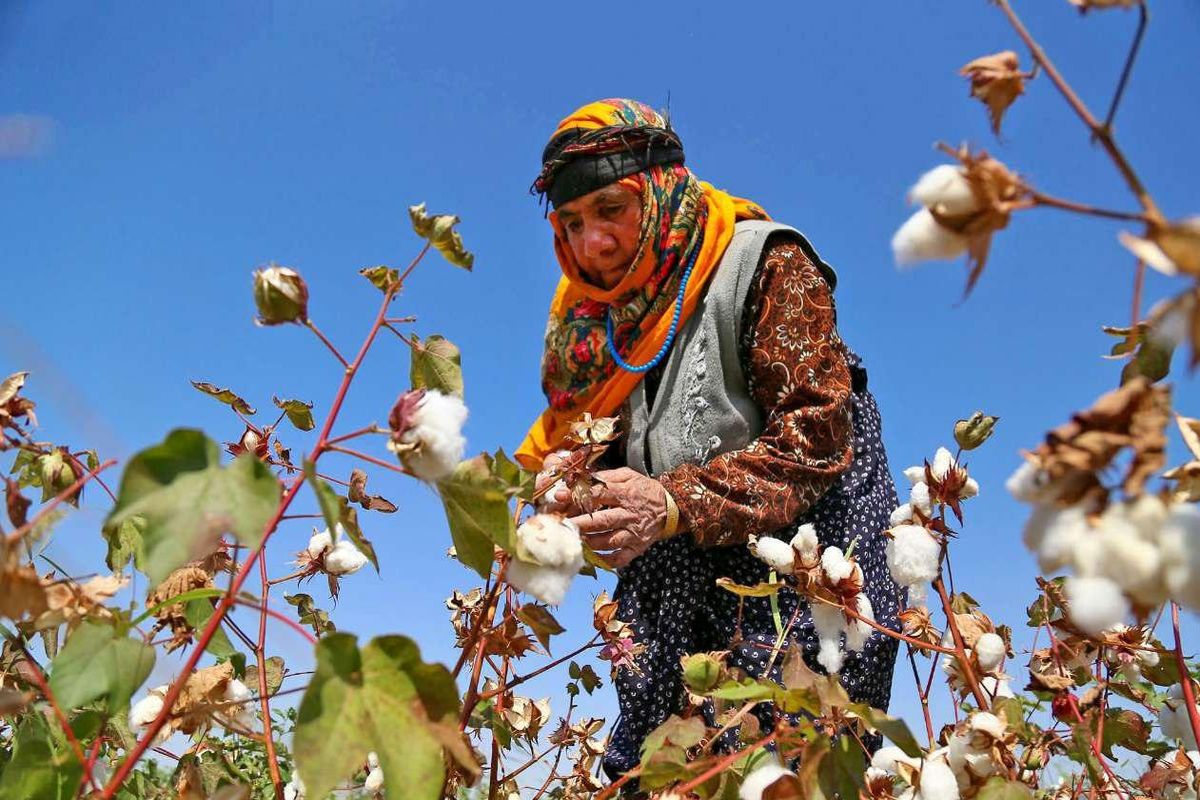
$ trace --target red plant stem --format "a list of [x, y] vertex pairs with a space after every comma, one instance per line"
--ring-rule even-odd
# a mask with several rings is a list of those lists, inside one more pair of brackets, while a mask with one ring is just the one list
[[[88, 471], [87, 467], [81, 463], [76, 454], [66, 453], [76, 470], [81, 474]], [[116, 497], [112, 490], [102, 479], [97, 476], [95, 480], [105, 491], [113, 502], [116, 503]]]
[[[233, 578], [227, 591], [222, 597], [180, 671], [180, 677], [169, 688], [159, 715], [150, 724], [101, 792], [102, 800], [110, 800], [130, 773], [164, 724], [181, 692], [186, 676], [195, 670], [196, 666], [223, 619], [236, 601], [236, 596], [272, 534], [295, 498], [304, 482], [304, 475], [299, 475], [287, 488], [275, 513], [265, 526], [262, 538]], [[346, 369], [317, 441], [310, 455], [310, 460], [315, 462], [323, 451], [352, 382], [379, 330], [393, 295], [400, 287], [398, 282], [386, 292], [375, 320], [363, 342], [353, 363]], [[280, 616], [268, 611], [273, 616], [284, 619]], [[313, 638], [305, 631], [306, 638]]]
[[[489, 773], [489, 779], [488, 800], [495, 800], [497, 790], [499, 785], [500, 751], [498, 738], [493, 734], [491, 744], [491, 759]], [[502, 686], [506, 680], [510, 661], [506, 654], [502, 660], [502, 664], [497, 676]], [[495, 710], [496, 715], [502, 714], [505, 697], [501, 696], [496, 699]]]
[[[268, 580], [268, 586], [272, 586], [281, 583], [294, 579], [302, 577], [309, 574], [309, 570], [305, 568], [279, 578]], [[323, 515], [314, 515], [319, 516]]]
[[284, 624], [305, 638], [309, 644], [315, 645], [318, 639], [308, 630], [303, 627], [294, 620], [270, 608], [253, 603], [243, 599], [234, 599], [237, 604], [250, 609], [256, 610], [267, 615]]
[[24, 643], [17, 639], [10, 639], [22, 652], [30, 668], [23, 676], [30, 678], [37, 686], [45, 699], [51, 707], [60, 726], [84, 772], [81, 782], [86, 781], [95, 786], [95, 782], [92, 773], [80, 742], [75, 735], [65, 713], [56, 700], [47, 682], [40, 666], [26, 647]]
[[[889, 636], [924, 650], [929, 650], [944, 654], [955, 655], [957, 650], [923, 641], [886, 627], [872, 619], [859, 615], [856, 610], [845, 606], [837, 606], [848, 616], [854, 619], [865, 623], [869, 626]], [[826, 604], [833, 605], [831, 602]]]
[[335, 444], [365, 435], [375, 433], [385, 433], [387, 432], [379, 428], [376, 424], [372, 424], [343, 435], [329, 439], [328, 445]]
[[965, 679], [978, 705], [979, 710], [984, 711], [990, 708], [990, 704], [981, 689], [975, 676], [973, 668], [965, 652], [965, 643], [956, 623], [954, 613], [940, 575], [932, 583], [938, 593], [942, 603], [943, 611], [947, 619], [947, 625], [951, 632], [955, 645], [955, 656]]
[[[1126, 795], [1121, 791], [1119, 782], [1116, 776], [1112, 771], [1101, 749], [1101, 744], [1099, 738], [1093, 738], [1090, 744], [1090, 748], [1107, 776], [1111, 782], [1118, 797], [1127, 800]], [[1078, 723], [1086, 728], [1086, 723], [1079, 709], [1077, 698], [1073, 695], [1067, 694], [1070, 708]], [[1097, 787], [1092, 787], [1094, 791]]]
[[1200, 711], [1196, 704], [1196, 698], [1190, 673], [1188, 669], [1182, 648], [1180, 629], [1178, 605], [1173, 600], [1171, 603], [1172, 623], [1174, 638], [1174, 655], [1180, 674], [1181, 687], [1187, 707], [1190, 724], [1196, 741], [1200, 741]]
[[283, 783], [278, 764], [273, 738], [265, 656], [265, 646], [267, 623], [269, 613], [268, 604], [270, 586], [267, 572], [265, 554], [258, 559], [261, 585], [262, 604], [260, 611], [258, 636], [255, 652], [258, 669], [258, 687], [263, 724], [263, 737], [269, 774], [274, 790], [276, 800], [283, 800]]
[[85, 484], [101, 472], [117, 463], [116, 459], [110, 459], [82, 476], [44, 505], [35, 516], [6, 536], [5, 544], [11, 547], [38, 524], [42, 519], [61, 503], [80, 489]]
[[913, 648], [911, 646], [907, 648], [907, 653], [914, 677], [914, 684], [917, 689], [922, 708], [929, 746], [932, 747], [934, 742], [934, 737], [933, 726], [929, 707], [928, 694], [922, 690], [919, 672], [917, 667]]
[[343, 368], [349, 368], [349, 364], [344, 357], [326, 336], [322, 333], [311, 319], [307, 319], [304, 324], [312, 331], [337, 359], [342, 364]]
[[470, 656], [471, 649], [483, 631], [490, 627], [494, 615], [489, 614], [503, 585], [502, 578], [503, 572], [507, 565], [506, 561], [497, 576], [495, 582], [487, 592], [483, 608], [477, 618], [475, 627], [470, 633], [452, 673], [453, 677], [457, 678]]
[[1058, 71], [1047, 55], [1033, 38], [1011, 7], [1009, 0], [994, 0], [1007, 17], [1010, 23], [1030, 51], [1033, 58], [1043, 69], [1067, 102], [1104, 148], [1145, 211], [1150, 224], [1161, 225], [1164, 219], [1161, 213], [1120, 149], [1117, 145], [1110, 129], [1099, 122]]
[[721, 759], [710, 768], [676, 789], [679, 794], [685, 796], [694, 789], [719, 773], [739, 759], [759, 748], [764, 747], [774, 741], [778, 735], [778, 730], [773, 732], [745, 749], [735, 750]]
[[409, 471], [396, 464], [387, 462], [372, 456], [347, 448], [328, 444], [324, 447], [328, 451], [335, 452], [361, 459], [380, 467], [407, 475], [413, 475]]
[[1116, 211], [1093, 206], [1052, 196], [1033, 189], [1030, 189], [1030, 198], [1034, 205], [1050, 207], [1081, 214], [1110, 219], [1141, 222], [1145, 223], [1149, 221], [1145, 213]]

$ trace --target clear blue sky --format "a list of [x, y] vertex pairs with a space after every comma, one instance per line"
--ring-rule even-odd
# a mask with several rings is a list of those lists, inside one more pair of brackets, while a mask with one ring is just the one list
[[[980, 407], [1003, 418], [994, 438], [970, 463], [984, 490], [967, 508], [969, 526], [954, 551], [955, 577], [995, 615], [1019, 625], [1032, 590], [1033, 562], [1018, 541], [1024, 512], [1001, 488], [1021, 449], [1115, 383], [1120, 365], [1098, 358], [1111, 345], [1098, 326], [1128, 321], [1132, 260], [1116, 243], [1117, 224], [1047, 212], [1018, 216], [996, 240], [988, 270], [970, 301], [959, 306], [963, 266], [934, 264], [906, 274], [893, 268], [887, 242], [907, 214], [905, 188], [938, 160], [933, 141], [982, 145], [1051, 193], [1120, 208], [1133, 206], [1116, 173], [1042, 77], [1010, 112], [998, 143], [956, 69], [978, 55], [1021, 46], [996, 8], [986, 2], [685, 4], [487, 4], [317, 3], [91, 4], [1, 0], [0, 9], [0, 115], [36, 115], [52, 122], [53, 138], [38, 157], [0, 159], [0, 374], [27, 368], [46, 437], [124, 458], [186, 423], [228, 441], [241, 429], [226, 409], [190, 388], [189, 378], [231, 386], [266, 413], [272, 393], [316, 401], [318, 414], [327, 409], [340, 373], [318, 344], [299, 329], [255, 329], [249, 271], [269, 259], [298, 268], [310, 283], [312, 316], [347, 352], [355, 349], [376, 308], [378, 292], [355, 274], [364, 265], [405, 263], [417, 249], [404, 209], [414, 201], [461, 215], [464, 240], [477, 256], [474, 275], [432, 259], [415, 274], [395, 310], [420, 316], [419, 334], [443, 333], [464, 349], [471, 451], [513, 446], [541, 404], [537, 370], [546, 305], [557, 277], [548, 225], [528, 191], [545, 138], [564, 114], [588, 100], [625, 95], [671, 109], [695, 172], [804, 230], [840, 274], [837, 298], [843, 335], [866, 358], [895, 474], [948, 442], [952, 421]], [[378, 474], [370, 486], [401, 504], [401, 514], [365, 520], [382, 558], [382, 578], [364, 572], [349, 579], [334, 620], [361, 635], [400, 631], [415, 637], [433, 659], [453, 659], [443, 598], [472, 577], [443, 556], [449, 541], [439, 501], [426, 487]], [[1189, 94], [1200, 68], [1200, 5], [1182, 0], [1154, 4], [1154, 19], [1117, 124], [1119, 139], [1162, 207], [1174, 217], [1198, 212], [1200, 110]], [[1106, 105], [1137, 17], [1124, 11], [1079, 16], [1065, 0], [1024, 1], [1017, 8], [1083, 97], [1099, 111]], [[353, 390], [341, 430], [385, 418], [393, 398], [407, 386], [408, 353], [385, 338]], [[87, 507], [63, 525], [49, 552], [73, 571], [95, 570], [103, 495], [92, 490]], [[593, 583], [581, 579], [561, 615], [572, 630], [559, 648], [588, 634]], [[309, 533], [301, 522], [273, 539], [269, 566], [278, 575]], [[1181, 409], [1200, 415], [1200, 395], [1187, 378], [1178, 387]], [[301, 667], [305, 649], [281, 630], [279, 649]], [[1147, 299], [1164, 296], [1172, 284], [1151, 275]], [[908, 697], [910, 678], [899, 672], [897, 697]], [[326, 468], [348, 474], [351, 464], [331, 460]]]

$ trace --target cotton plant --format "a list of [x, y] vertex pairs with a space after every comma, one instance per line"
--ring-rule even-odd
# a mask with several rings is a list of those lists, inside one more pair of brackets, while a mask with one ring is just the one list
[[864, 581], [862, 569], [854, 558], [837, 546], [820, 547], [815, 527], [810, 522], [800, 526], [789, 542], [769, 536], [751, 536], [747, 545], [750, 552], [793, 586], [798, 593], [808, 598], [814, 627], [819, 639], [818, 662], [831, 674], [840, 672], [846, 652], [861, 652], [871, 632], [875, 614], [870, 600], [863, 591]]

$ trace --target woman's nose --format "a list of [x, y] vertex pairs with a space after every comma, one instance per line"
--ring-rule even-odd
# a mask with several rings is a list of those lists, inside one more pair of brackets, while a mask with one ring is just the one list
[[593, 226], [585, 230], [584, 239], [584, 245], [585, 255], [590, 258], [601, 257], [611, 254], [616, 246], [616, 239], [609, 233], [601, 228]]

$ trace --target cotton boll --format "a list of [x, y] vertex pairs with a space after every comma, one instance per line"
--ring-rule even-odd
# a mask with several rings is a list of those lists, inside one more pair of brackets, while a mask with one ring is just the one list
[[744, 778], [738, 794], [739, 800], [761, 800], [766, 789], [781, 778], [794, 774], [775, 762], [767, 761], [751, 772]]
[[367, 764], [369, 770], [375, 770], [380, 768], [380, 764], [377, 753], [374, 751], [370, 751], [367, 756]]
[[1064, 590], [1069, 606], [1069, 613], [1071, 621], [1084, 632], [1090, 635], [1099, 635], [1112, 626], [1123, 621], [1130, 614], [1130, 605], [1118, 585], [1109, 579], [1100, 577], [1069, 577], [1064, 584]]
[[915, 465], [905, 469], [903, 473], [906, 479], [908, 479], [910, 486], [925, 482], [925, 469], [924, 465]]
[[939, 447], [935, 454], [934, 460], [931, 465], [931, 471], [935, 479], [940, 480], [944, 479], [951, 468], [955, 466], [954, 458], [948, 449], [944, 447]]
[[256, 720], [253, 706], [251, 702], [254, 693], [242, 682], [236, 679], [231, 679], [226, 685], [224, 697], [225, 703], [236, 704], [227, 706], [222, 715], [233, 724], [233, 729], [237, 732], [253, 730]]
[[913, 508], [919, 510], [926, 517], [932, 517], [932, 504], [929, 487], [926, 483], [922, 482], [913, 485], [910, 491], [910, 503]]
[[1191, 726], [1182, 684], [1173, 684], [1167, 692], [1167, 701], [1158, 712], [1158, 719], [1161, 730], [1164, 737], [1181, 741], [1186, 750], [1197, 750], [1197, 743]]
[[799, 526], [796, 533], [790, 541], [790, 545], [794, 551], [808, 557], [815, 555], [819, 546], [817, 533], [814, 525], [809, 522]]
[[951, 215], [971, 213], [979, 208], [979, 202], [974, 195], [961, 167], [949, 164], [942, 164], [924, 173], [910, 190], [909, 197], [912, 201], [927, 207], [934, 207], [941, 213]]
[[[846, 638], [846, 650], [854, 652], [861, 652], [873, 630], [871, 626], [863, 621], [856, 619], [846, 623], [844, 630]], [[872, 604], [865, 593], [859, 593], [856, 599], [856, 610], [861, 617], [874, 621]]]
[[[136, 733], [149, 726], [163, 709], [165, 695], [170, 686], [163, 685], [150, 690], [146, 697], [140, 700], [132, 706], [128, 719], [130, 729]], [[166, 725], [158, 731], [153, 744], [161, 744], [171, 737]]]
[[840, 547], [829, 546], [822, 552], [821, 561], [823, 570], [831, 583], [836, 584], [850, 576], [853, 571], [854, 563], [845, 557]]
[[977, 660], [981, 669], [989, 672], [999, 667], [1006, 654], [1006, 649], [1003, 639], [997, 634], [990, 632], [986, 632], [979, 637], [974, 648]]
[[911, 503], [904, 503], [896, 508], [891, 514], [889, 520], [889, 527], [895, 527], [913, 522], [913, 509]]
[[1103, 519], [1099, 540], [1101, 552], [1099, 573], [1113, 580], [1143, 606], [1156, 606], [1167, 599], [1167, 588], [1162, 578], [1162, 562], [1159, 545], [1141, 537], [1138, 527], [1121, 515], [1111, 515], [1106, 513]]
[[306, 549], [310, 557], [315, 560], [333, 548], [333, 539], [328, 529], [318, 532], [314, 532], [310, 539]]
[[990, 712], [977, 712], [972, 714], [969, 722], [969, 726], [972, 731], [980, 732], [985, 734], [993, 739], [999, 739], [1004, 736], [1006, 729], [1004, 721], [994, 714]]
[[973, 478], [968, 477], [959, 491], [959, 500], [971, 499], [979, 494], [979, 483]]
[[572, 567], [576, 573], [583, 565], [582, 545], [579, 531], [575, 524], [557, 514], [535, 514], [517, 528], [517, 537], [520, 547], [535, 561], [543, 566], [562, 567]]
[[819, 641], [818, 662], [831, 674], [839, 672], [842, 664], [843, 656], [840, 646], [840, 641], [844, 623], [844, 616], [840, 608], [816, 602], [811, 608], [813, 622]]
[[416, 477], [429, 482], [435, 482], [449, 475], [461, 461], [465, 450], [466, 442], [461, 430], [468, 415], [467, 409], [461, 398], [434, 390], [427, 390], [411, 417], [410, 426], [399, 435], [401, 445], [417, 445], [416, 449], [400, 450], [399, 455], [404, 464]]
[[959, 800], [960, 794], [957, 780], [953, 771], [948, 764], [941, 761], [927, 761], [923, 764], [918, 781], [919, 785], [914, 796], [914, 800]]
[[996, 678], [998, 677], [988, 675], [981, 678], [979, 682], [981, 687], [988, 697], [993, 699], [1006, 698], [1012, 698], [1015, 696], [1010, 686], [1010, 681], [1007, 676]]
[[902, 585], [911, 586], [931, 581], [937, 576], [941, 549], [940, 543], [923, 527], [914, 525], [905, 525], [892, 530], [892, 537], [886, 546], [886, 558], [889, 569], [896, 582]]
[[1075, 563], [1076, 545], [1081, 538], [1089, 534], [1090, 528], [1083, 510], [1077, 507], [1061, 509], [1047, 504], [1036, 507], [1026, 525], [1023, 538], [1027, 546], [1035, 552], [1041, 570], [1046, 574], [1052, 574], [1064, 567]]
[[1162, 529], [1163, 561], [1166, 566], [1164, 576], [1171, 598], [1195, 611], [1200, 611], [1200, 509], [1190, 505], [1173, 505]]
[[562, 602], [569, 587], [578, 570], [567, 571], [514, 560], [510, 562], [505, 576], [508, 583], [518, 590], [530, 595], [550, 605], [557, 605]]
[[748, 545], [751, 554], [780, 574], [789, 575], [793, 573], [795, 554], [792, 545], [770, 536], [762, 537], [751, 536]]
[[905, 764], [915, 768], [920, 765], [920, 760], [909, 756], [897, 746], [889, 745], [878, 749], [871, 758], [871, 767], [893, 775], [897, 775], [897, 764]]
[[967, 238], [939, 224], [927, 208], [922, 208], [909, 217], [896, 232], [891, 241], [892, 250], [897, 264], [904, 266], [931, 260], [951, 260], [965, 253], [968, 246]]
[[325, 556], [325, 571], [332, 575], [339, 576], [351, 574], [361, 569], [368, 562], [367, 558], [349, 539], [338, 541], [331, 551]]
[[843, 663], [844, 655], [840, 647], [839, 638], [819, 638], [818, 662], [831, 675], [839, 673]]
[[1006, 481], [1005, 487], [1015, 499], [1030, 503], [1040, 503], [1052, 501], [1056, 492], [1051, 488], [1048, 474], [1028, 461], [1024, 461]]
[[367, 792], [376, 793], [382, 790], [384, 783], [384, 775], [382, 769], [371, 769], [368, 773], [363, 787]]

